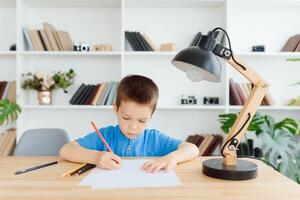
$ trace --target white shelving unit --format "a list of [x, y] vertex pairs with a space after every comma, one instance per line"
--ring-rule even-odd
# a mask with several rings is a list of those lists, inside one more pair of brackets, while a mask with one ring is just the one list
[[[300, 107], [291, 107], [285, 106], [288, 99], [299, 95], [299, 88], [289, 86], [294, 82], [299, 81], [300, 62], [287, 61], [288, 58], [300, 58], [300, 53], [281, 53], [280, 49], [291, 35], [300, 33], [299, 22], [294, 19], [299, 19], [300, 0], [251, 0], [246, 1], [230, 0], [0, 0], [0, 23], [6, 24], [6, 28], [0, 32], [0, 80], [17, 80], [17, 102], [21, 105], [23, 110], [17, 124], [18, 138], [26, 129], [44, 127], [56, 127], [65, 128], [69, 133], [72, 139], [82, 136], [92, 130], [89, 124], [91, 120], [95, 120], [99, 127], [118, 123], [111, 106], [74, 106], [67, 103], [81, 83], [96, 83], [113, 80], [117, 81], [129, 74], [140, 74], [150, 77], [158, 84], [160, 91], [160, 97], [158, 107], [149, 126], [163, 131], [170, 135], [183, 139], [193, 133], [222, 133], [218, 119], [219, 114], [229, 112], [238, 112], [241, 107], [229, 105], [229, 88], [228, 81], [231, 77], [238, 81], [246, 81], [223, 61], [222, 81], [218, 83], [201, 82], [197, 83], [190, 82], [186, 75], [171, 65], [170, 61], [178, 51], [188, 46], [195, 34], [200, 31], [204, 34], [218, 26], [223, 27], [229, 33], [234, 53], [257, 72], [271, 84], [270, 91], [277, 104], [273, 106], [263, 106], [259, 108], [260, 112], [272, 115], [276, 118], [289, 117], [300, 119]], [[113, 52], [48, 52], [26, 51], [22, 31], [22, 27], [41, 28], [42, 22], [48, 22], [52, 24], [59, 30], [64, 30], [69, 32], [74, 42], [101, 43], [112, 44]], [[60, 89], [53, 92], [53, 106], [38, 106], [36, 92], [21, 89], [21, 76], [23, 72], [39, 70], [66, 70], [71, 68], [77, 73], [74, 85], [70, 87], [68, 94], [64, 94]], [[176, 52], [137, 52], [131, 51], [123, 33], [128, 30], [146, 33], [154, 42], [158, 46], [163, 43], [173, 42], [176, 46]], [[181, 94], [198, 96], [199, 105], [180, 106]], [[202, 105], [203, 96], [216, 96], [220, 98], [220, 105]], [[251, 46], [264, 44], [267, 52], [259, 53], [251, 53]], [[8, 51], [12, 43], [17, 43], [17, 52]]]

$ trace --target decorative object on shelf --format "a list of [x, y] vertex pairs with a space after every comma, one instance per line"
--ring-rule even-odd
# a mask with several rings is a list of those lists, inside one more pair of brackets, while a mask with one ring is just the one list
[[66, 94], [67, 92], [67, 88], [74, 83], [73, 82], [75, 76], [75, 72], [71, 69], [66, 72], [63, 72], [59, 71], [51, 73], [45, 72], [38, 72], [34, 73], [30, 72], [23, 74], [22, 87], [24, 89], [30, 89], [37, 90], [38, 92], [37, 97], [38, 95], [39, 104], [42, 105], [51, 105], [52, 103], [52, 95], [51, 93], [54, 89], [59, 88], [63, 89]]
[[171, 43], [164, 43], [166, 44], [161, 44], [160, 49], [160, 51], [176, 51], [176, 47], [175, 44]]
[[76, 42], [78, 43], [74, 43], [74, 51], [78, 51], [87, 52], [90, 50], [90, 45], [86, 43], [82, 42]]
[[9, 50], [12, 51], [16, 51], [16, 44], [14, 44], [10, 46]]
[[194, 95], [182, 95], [181, 100], [181, 105], [196, 105], [198, 101], [197, 100], [196, 96]]
[[254, 45], [256, 46], [252, 46], [252, 51], [255, 52], [265, 52], [265, 46], [263, 45]]
[[[297, 143], [297, 139], [299, 136], [298, 129], [298, 125], [296, 120], [290, 118], [286, 118], [278, 122], [274, 121], [273, 117], [266, 115], [261, 115], [258, 113], [256, 113], [247, 129], [250, 132], [254, 132], [257, 138], [261, 140], [262, 159], [273, 165], [276, 169], [278, 171], [292, 179], [300, 184], [300, 147]], [[219, 114], [219, 120], [221, 124], [221, 128], [224, 132], [224, 133], [228, 134], [237, 118], [237, 113]]]
[[16, 120], [21, 112], [21, 107], [17, 104], [13, 102], [11, 102], [7, 99], [2, 99], [4, 100], [0, 100], [0, 125], [6, 125], [11, 123]]
[[108, 44], [94, 44], [92, 48], [92, 51], [112, 51], [112, 45]]
[[[237, 148], [243, 137], [251, 120], [267, 91], [268, 85], [261, 77], [250, 68], [239, 61], [233, 54], [229, 37], [227, 33], [224, 29], [217, 27], [207, 34], [202, 36], [198, 46], [189, 47], [181, 51], [173, 58], [172, 63], [175, 66], [186, 73], [190, 80], [195, 82], [203, 80], [214, 82], [220, 82], [221, 66], [217, 56], [223, 58], [246, 78], [248, 79], [253, 86], [250, 95], [240, 113], [225, 141], [222, 147], [221, 152], [223, 159], [210, 159], [203, 162], [203, 173], [208, 176], [221, 179], [234, 180], [243, 180], [252, 179], [257, 176], [257, 165], [248, 161], [237, 159]], [[222, 45], [216, 40], [214, 34], [220, 31], [223, 32], [227, 37], [229, 48], [227, 48]]]
[[219, 103], [219, 97], [204, 97], [203, 100], [203, 104], [206, 105], [218, 105]]
[[[288, 101], [288, 105], [291, 106], [300, 106], [300, 95], [295, 98], [293, 98]], [[292, 86], [299, 85], [300, 85], [300, 80], [299, 82], [292, 84]]]

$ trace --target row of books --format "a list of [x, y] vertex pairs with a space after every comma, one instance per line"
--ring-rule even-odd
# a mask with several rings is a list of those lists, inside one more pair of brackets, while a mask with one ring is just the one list
[[[230, 79], [229, 81], [230, 97], [230, 105], [244, 105], [250, 94], [251, 90], [252, 87], [250, 83], [237, 83], [232, 80], [234, 79]], [[268, 91], [263, 99], [261, 103], [261, 105], [270, 106], [275, 105], [275, 102], [272, 96], [269, 91]]]
[[69, 33], [66, 31], [56, 30], [56, 28], [52, 25], [49, 23], [45, 22], [41, 25], [43, 25], [43, 29], [29, 29], [28, 27], [24, 27], [23, 30], [25, 40], [26, 48], [27, 50], [46, 51], [73, 51], [73, 43]]
[[262, 150], [258, 147], [255, 147], [254, 149], [253, 140], [251, 139], [249, 139], [245, 142], [241, 142], [238, 147], [237, 150], [237, 156], [241, 157], [242, 156], [252, 156], [260, 158], [263, 156]]
[[112, 82], [105, 82], [94, 85], [92, 84], [85, 85], [83, 82], [74, 94], [69, 102], [70, 104], [75, 105], [112, 105], [115, 101], [116, 97], [116, 93], [118, 86], [118, 82], [114, 81], [110, 81]]
[[[189, 46], [198, 46], [202, 37], [203, 36], [201, 32], [198, 32], [194, 37], [191, 42]], [[214, 39], [216, 39], [220, 44], [224, 44], [224, 38], [225, 38], [223, 33], [216, 31], [214, 34]]]
[[186, 140], [188, 142], [195, 144], [199, 149], [199, 156], [209, 156], [213, 155], [213, 154], [217, 148], [221, 146], [223, 141], [223, 137], [221, 135], [211, 134], [197, 134], [193, 135], [189, 135]]
[[125, 32], [125, 37], [134, 51], [154, 51], [154, 49], [151, 44], [152, 43], [147, 36], [148, 35], [143, 34], [143, 36], [140, 32], [126, 31]]
[[0, 100], [4, 99], [8, 99], [11, 102], [16, 102], [16, 81], [0, 81]]
[[283, 52], [300, 52], [300, 34], [296, 34], [296, 35], [291, 36], [287, 41], [281, 50]]
[[0, 156], [10, 156], [12, 155], [16, 145], [16, 129], [9, 129], [2, 133], [0, 135]]

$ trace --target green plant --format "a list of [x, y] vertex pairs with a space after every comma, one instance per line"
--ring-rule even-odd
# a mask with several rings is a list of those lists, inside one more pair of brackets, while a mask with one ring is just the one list
[[[300, 149], [299, 145], [296, 140], [298, 125], [296, 121], [290, 118], [286, 118], [279, 122], [275, 122], [271, 116], [267, 115], [262, 116], [258, 112], [253, 118], [248, 128], [248, 131], [253, 131], [256, 135], [262, 142], [261, 146], [263, 154], [263, 159], [272, 164], [278, 171], [299, 183], [300, 183]], [[221, 123], [221, 129], [226, 133], [228, 133], [233, 124], [237, 117], [237, 113], [230, 113], [228, 114], [223, 114], [219, 115], [219, 120]]]
[[[293, 98], [288, 101], [288, 105], [291, 106], [300, 106], [300, 95], [295, 98]], [[291, 85], [291, 86], [300, 85], [300, 81], [298, 82], [297, 82]]]
[[65, 72], [57, 71], [59, 72], [51, 73], [39, 72], [35, 73], [29, 72], [25, 74], [23, 74], [22, 87], [24, 89], [32, 89], [40, 91], [51, 91], [57, 88], [62, 88], [66, 94], [67, 92], [67, 88], [71, 85], [73, 84], [73, 80], [75, 76], [75, 72], [71, 68], [69, 71]]
[[15, 103], [11, 102], [7, 99], [3, 99], [5, 100], [0, 100], [0, 125], [4, 125], [9, 123], [17, 119], [18, 115], [21, 113], [21, 109], [19, 105]]

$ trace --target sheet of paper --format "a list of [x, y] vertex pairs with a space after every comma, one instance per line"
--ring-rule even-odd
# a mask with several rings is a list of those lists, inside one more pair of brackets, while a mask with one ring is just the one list
[[149, 160], [145, 160], [140, 159], [138, 160], [122, 160], [122, 168], [115, 170], [107, 170], [96, 168], [91, 171], [90, 174], [85, 177], [78, 185], [87, 185], [92, 187], [92, 189], [105, 189], [126, 188], [132, 188], [155, 187], [169, 187], [181, 185], [180, 181], [173, 170], [167, 173], [163, 172], [154, 173], [148, 173], [142, 170], [141, 169], [144, 163]]

